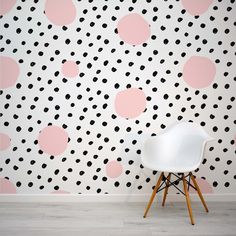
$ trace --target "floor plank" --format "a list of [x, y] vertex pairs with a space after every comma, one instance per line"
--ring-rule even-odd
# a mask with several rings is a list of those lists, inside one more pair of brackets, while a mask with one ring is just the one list
[[196, 224], [192, 226], [189, 219], [187, 208], [184, 202], [173, 203], [167, 202], [165, 207], [154, 204], [150, 210], [146, 219], [142, 218], [145, 207], [145, 203], [0, 203], [0, 235], [7, 236], [50, 236], [54, 235], [61, 236], [79, 235], [84, 236], [96, 235], [109, 236], [118, 236], [123, 235], [132, 236], [181, 235], [206, 235], [210, 236], [223, 235], [236, 235], [236, 204], [232, 203], [212, 202], [208, 203], [210, 212], [206, 213], [200, 202], [192, 204], [194, 217]]

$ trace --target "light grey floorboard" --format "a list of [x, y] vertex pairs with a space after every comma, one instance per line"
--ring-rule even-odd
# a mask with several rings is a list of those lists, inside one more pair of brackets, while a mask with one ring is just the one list
[[80, 236], [119, 236], [124, 235], [131, 236], [182, 235], [180, 236], [189, 235], [206, 235], [210, 236], [236, 235], [236, 206], [235, 202], [221, 203], [212, 202], [208, 203], [210, 212], [206, 213], [201, 203], [192, 203], [194, 217], [196, 223], [193, 227], [190, 223], [187, 209], [184, 202], [176, 203], [167, 202], [164, 208], [158, 204], [154, 203], [146, 219], [142, 217], [146, 204], [142, 203], [0, 203], [0, 236], [51, 236], [55, 235], [60, 236], [68, 236], [73, 235]]

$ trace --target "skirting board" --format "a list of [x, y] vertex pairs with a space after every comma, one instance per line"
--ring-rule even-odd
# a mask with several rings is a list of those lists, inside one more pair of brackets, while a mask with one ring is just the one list
[[[37, 194], [0, 194], [0, 203], [7, 202], [146, 202], [150, 199], [150, 194], [134, 194], [130, 195], [124, 194], [70, 194], [41, 194], [43, 195]], [[236, 202], [236, 193], [232, 194], [204, 194], [205, 201], [216, 202], [227, 202], [231, 201]], [[185, 197], [181, 194], [168, 194], [167, 198], [169, 202], [176, 202], [185, 201]], [[192, 201], [196, 202], [200, 201], [199, 197], [195, 193], [190, 195]], [[162, 195], [158, 195], [158, 199], [159, 201]]]

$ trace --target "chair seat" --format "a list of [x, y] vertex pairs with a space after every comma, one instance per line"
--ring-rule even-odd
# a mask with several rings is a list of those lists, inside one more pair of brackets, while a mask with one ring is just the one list
[[155, 136], [148, 138], [144, 143], [142, 151], [142, 155], [141, 160], [144, 166], [153, 170], [164, 172], [174, 172], [181, 173], [193, 171], [198, 168], [201, 163], [206, 142], [214, 139], [208, 135], [200, 125], [194, 123], [188, 122], [182, 122], [180, 123], [174, 124], [166, 129], [165, 131], [161, 132]]
[[143, 159], [142, 162], [143, 165], [148, 168], [156, 171], [165, 172], [179, 173], [190, 172], [195, 170], [199, 167], [199, 163], [197, 163], [194, 165], [191, 163], [186, 162], [188, 161], [182, 162], [165, 162], [167, 163], [159, 162], [152, 163], [148, 162], [145, 162], [145, 159]]

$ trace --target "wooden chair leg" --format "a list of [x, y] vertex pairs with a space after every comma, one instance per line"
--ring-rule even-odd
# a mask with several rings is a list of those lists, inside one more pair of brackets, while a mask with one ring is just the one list
[[163, 177], [164, 173], [162, 172], [153, 191], [148, 204], [147, 206], [143, 217], [146, 218], [146, 216], [150, 208], [154, 198], [159, 187]]
[[207, 213], [208, 212], [209, 212], [208, 208], [201, 192], [196, 180], [195, 179], [192, 173], [190, 171], [190, 176], [193, 183], [196, 189], [199, 196], [204, 207]]
[[167, 177], [167, 185], [164, 191], [163, 199], [162, 204], [163, 207], [165, 204], [166, 198], [168, 193], [168, 189], [170, 185], [169, 182], [170, 184], [171, 173], [169, 173]]
[[192, 211], [190, 199], [189, 194], [187, 187], [187, 186], [184, 174], [183, 173], [182, 181], [183, 179], [183, 184], [186, 200], [188, 209], [191, 222], [192, 225], [196, 224], [194, 222]]

